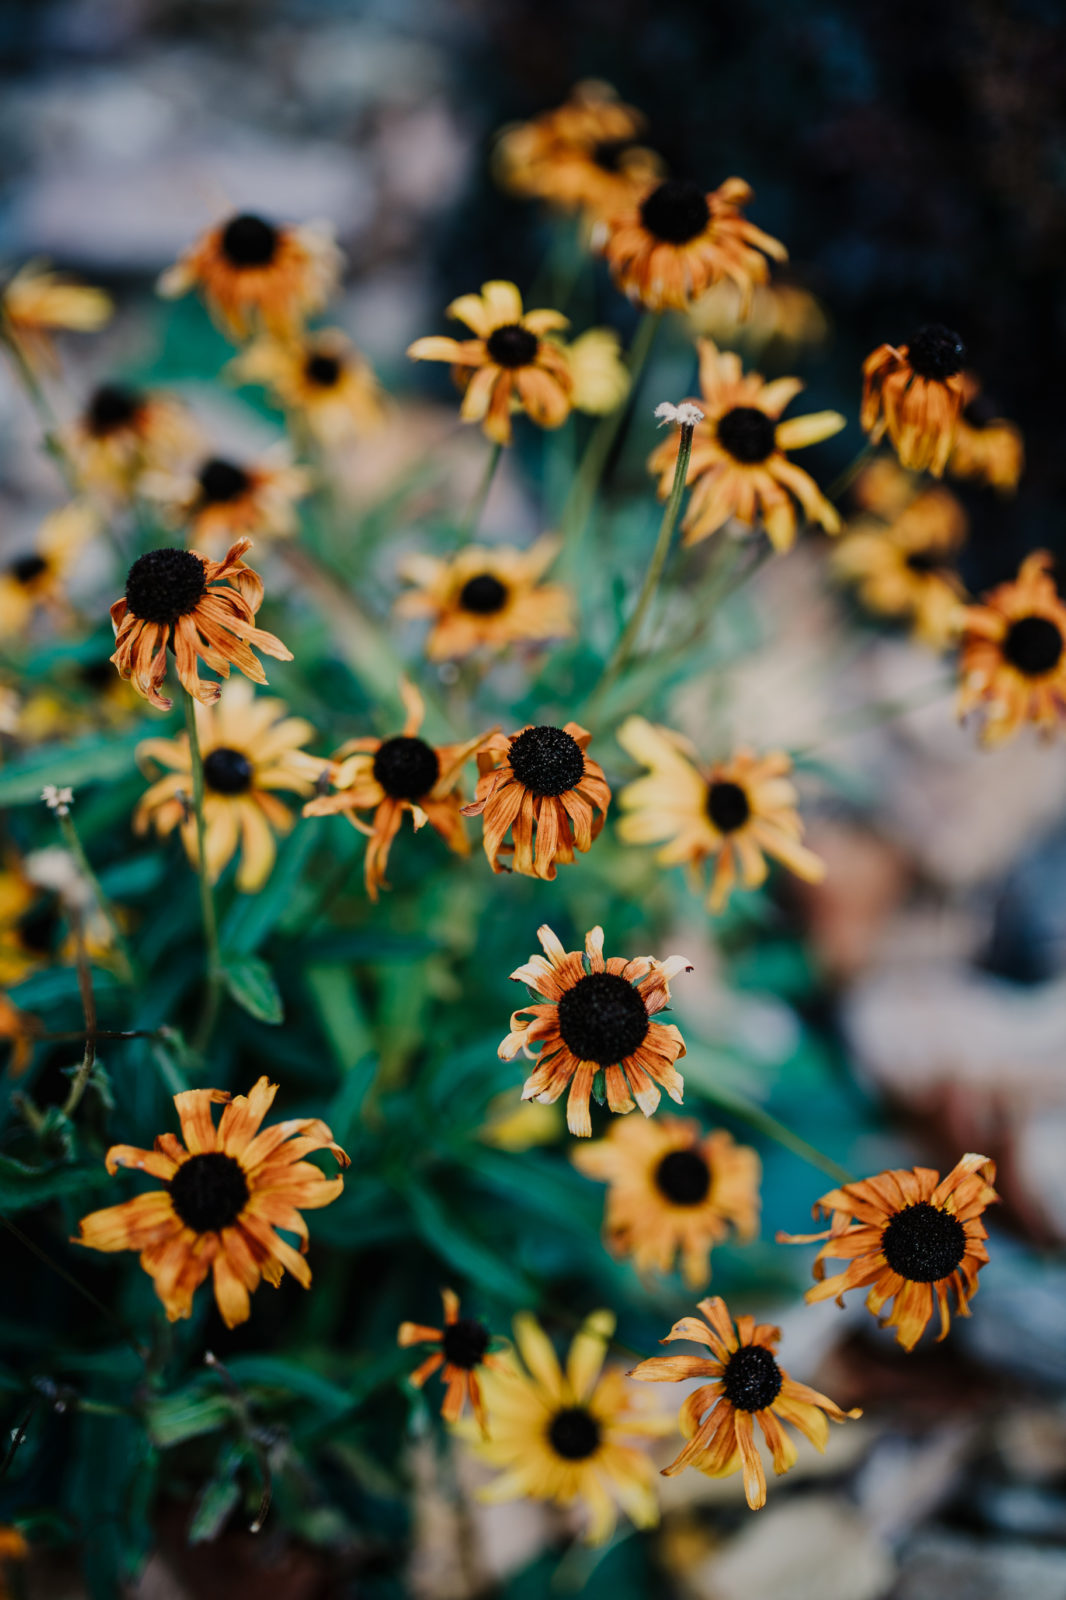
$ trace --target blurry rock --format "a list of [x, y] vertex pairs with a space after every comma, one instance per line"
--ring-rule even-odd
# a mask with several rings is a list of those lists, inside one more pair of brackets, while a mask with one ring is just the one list
[[859, 1513], [840, 1497], [811, 1495], [771, 1504], [745, 1522], [740, 1532], [718, 1553], [713, 1554], [684, 1578], [685, 1592], [696, 1600], [880, 1600], [893, 1576], [893, 1562], [887, 1550]]
[[980, 1542], [937, 1530], [923, 1535], [911, 1543], [903, 1554], [899, 1580], [891, 1592], [891, 1600], [971, 1600], [1061, 1600], [1066, 1593], [1066, 1550], [1036, 1549], [1021, 1543]]

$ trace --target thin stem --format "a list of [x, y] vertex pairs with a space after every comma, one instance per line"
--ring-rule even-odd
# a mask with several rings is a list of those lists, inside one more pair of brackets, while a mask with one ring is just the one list
[[839, 1183], [851, 1183], [856, 1180], [845, 1168], [804, 1139], [759, 1106], [732, 1090], [715, 1088], [711, 1089], [701, 1082], [699, 1089], [701, 1095], [719, 1107], [745, 1122], [756, 1131], [772, 1139], [809, 1164]]
[[255, 1533], [260, 1531], [268, 1513], [272, 1498], [272, 1477], [269, 1455], [257, 1432], [248, 1399], [223, 1363], [210, 1350], [203, 1357], [204, 1365], [217, 1373], [233, 1405], [235, 1417], [244, 1440], [253, 1454], [260, 1480], [260, 1501], [253, 1521], [249, 1526], [249, 1531]]
[[75, 496], [81, 491], [76, 469], [62, 441], [59, 424], [46, 393], [14, 330], [5, 315], [0, 312], [0, 339], [6, 347], [22, 386], [40, 422], [45, 449], [53, 460], [69, 492]]
[[200, 1052], [206, 1048], [215, 1024], [222, 997], [222, 973], [217, 919], [211, 885], [209, 880], [206, 853], [205, 787], [203, 763], [196, 723], [194, 698], [186, 692], [184, 700], [193, 785], [193, 800], [197, 845], [197, 869], [207, 960], [207, 995], [193, 1047]]
[[460, 527], [460, 539], [464, 544], [473, 537], [477, 530], [503, 453], [503, 445], [495, 443], [488, 459], [476, 492]]
[[58, 825], [66, 846], [76, 861], [81, 874], [91, 890], [98, 909], [108, 924], [114, 946], [120, 957], [124, 970], [122, 974], [123, 981], [130, 985], [136, 982], [136, 971], [130, 949], [119, 924], [113, 908], [92, 868], [78, 834], [70, 812], [60, 810], [57, 814]]
[[681, 426], [678, 452], [671, 492], [665, 507], [652, 557], [634, 609], [605, 667], [593, 696], [593, 703], [598, 703], [626, 664], [638, 637], [647, 609], [658, 587], [669, 551], [683, 496], [693, 440], [694, 424], [686, 423]]
[[[164, 1030], [123, 1030], [95, 1029], [91, 1035], [94, 1040], [127, 1040], [140, 1038], [157, 1039], [163, 1034]], [[34, 1032], [33, 1038], [43, 1043], [51, 1043], [81, 1041], [90, 1036], [84, 1028], [55, 1032], [48, 1031]]]
[[856, 454], [851, 461], [836, 477], [825, 492], [826, 498], [835, 503], [850, 487], [875, 452], [878, 446], [870, 438], [865, 443]]
[[97, 1015], [89, 961], [85, 938], [84, 922], [80, 909], [73, 909], [71, 913], [75, 943], [76, 970], [85, 1023], [85, 1036], [82, 1062], [75, 1075], [62, 1109], [63, 1117], [72, 1117], [84, 1094], [96, 1061]]

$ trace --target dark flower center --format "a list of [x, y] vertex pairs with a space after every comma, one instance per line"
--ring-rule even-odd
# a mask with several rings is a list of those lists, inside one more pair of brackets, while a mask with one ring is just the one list
[[198, 475], [202, 501], [209, 503], [227, 503], [238, 498], [248, 490], [250, 482], [247, 472], [237, 464], [222, 458], [212, 457], [202, 467]]
[[308, 382], [318, 387], [331, 388], [337, 384], [341, 373], [341, 361], [335, 356], [324, 353], [315, 353], [308, 357], [304, 366], [304, 376]]
[[443, 1331], [443, 1348], [446, 1361], [454, 1366], [469, 1370], [478, 1366], [486, 1353], [490, 1340], [490, 1335], [486, 1327], [480, 1321], [470, 1318], [462, 1318], [452, 1324], [446, 1325]]
[[508, 596], [508, 589], [494, 574], [482, 573], [470, 578], [464, 585], [459, 596], [458, 603], [461, 609], [481, 615], [488, 615], [498, 612], [505, 606]]
[[278, 246], [278, 230], [271, 224], [256, 215], [246, 213], [235, 216], [224, 228], [221, 237], [221, 250], [231, 265], [240, 268], [268, 266], [273, 260]]
[[718, 442], [737, 460], [745, 464], [755, 464], [766, 460], [776, 448], [775, 421], [758, 407], [740, 406], [730, 410], [717, 423]]
[[251, 786], [253, 775], [253, 764], [243, 752], [227, 747], [216, 747], [205, 755], [203, 764], [205, 783], [216, 792], [225, 795], [234, 795], [246, 792]]
[[85, 688], [101, 690], [118, 681], [113, 663], [107, 658], [80, 663], [78, 667], [78, 679]]
[[373, 773], [376, 780], [391, 798], [413, 801], [424, 797], [437, 781], [440, 771], [438, 754], [428, 743], [416, 737], [401, 735], [384, 741], [374, 756]]
[[17, 927], [19, 942], [26, 951], [36, 955], [51, 955], [58, 945], [61, 928], [61, 921], [57, 902], [52, 899], [45, 899], [33, 905], [17, 919]]
[[966, 1237], [963, 1223], [955, 1216], [925, 1200], [906, 1207], [895, 1214], [882, 1232], [881, 1249], [891, 1269], [910, 1281], [924, 1283], [936, 1282], [950, 1275], [961, 1263], [966, 1251]]
[[96, 389], [90, 399], [85, 416], [85, 424], [93, 437], [104, 437], [131, 424], [142, 404], [142, 398], [136, 391], [114, 385], [105, 385]]
[[160, 624], [173, 623], [180, 617], [194, 611], [206, 588], [206, 576], [203, 560], [190, 551], [171, 547], [164, 547], [146, 553], [135, 561], [128, 571], [125, 594], [129, 608], [135, 616], [147, 622]]
[[669, 179], [661, 183], [640, 205], [640, 216], [644, 228], [659, 240], [678, 245], [686, 243], [700, 234], [706, 227], [710, 218], [710, 209], [704, 192], [692, 181], [681, 179]]
[[772, 1353], [762, 1345], [741, 1345], [730, 1357], [722, 1380], [726, 1397], [737, 1409], [752, 1412], [762, 1410], [770, 1406], [780, 1393], [783, 1381], [782, 1373]]
[[1003, 657], [1019, 671], [1028, 676], [1036, 677], [1052, 671], [1059, 663], [1063, 653], [1064, 641], [1059, 627], [1049, 618], [1037, 614], [1020, 618], [1010, 624], [1002, 645]]
[[663, 1195], [675, 1205], [686, 1206], [697, 1206], [705, 1200], [710, 1188], [710, 1169], [704, 1157], [696, 1149], [678, 1149], [669, 1152], [660, 1161], [655, 1172], [655, 1183]]
[[619, 1063], [639, 1049], [648, 1032], [649, 1018], [645, 1002], [638, 989], [619, 974], [603, 972], [587, 974], [562, 995], [558, 1003], [557, 1018], [561, 1035], [569, 1050], [580, 1060], [593, 1062], [605, 1067]]
[[577, 1461], [586, 1459], [594, 1454], [600, 1445], [601, 1429], [598, 1420], [582, 1407], [569, 1407], [558, 1411], [552, 1419], [548, 1433], [550, 1443], [556, 1454], [567, 1460]]
[[495, 363], [506, 368], [518, 368], [533, 363], [537, 354], [540, 339], [530, 331], [516, 323], [497, 328], [486, 341], [488, 354]]
[[916, 550], [908, 553], [905, 558], [905, 565], [912, 572], [920, 575], [938, 573], [943, 567], [945, 559], [945, 552], [936, 550]]
[[747, 794], [742, 786], [732, 781], [720, 780], [709, 784], [706, 802], [707, 815], [720, 833], [730, 833], [742, 827], [750, 817], [751, 809]]
[[966, 348], [959, 335], [941, 324], [929, 324], [922, 327], [909, 343], [907, 349], [910, 366], [917, 375], [928, 380], [943, 381], [957, 374], [962, 368], [966, 358]]
[[198, 1234], [217, 1231], [234, 1224], [249, 1197], [249, 1186], [243, 1169], [235, 1158], [220, 1152], [209, 1152], [192, 1156], [180, 1166], [169, 1184], [171, 1202], [181, 1221]]
[[635, 141], [629, 138], [617, 138], [598, 141], [591, 153], [591, 158], [594, 164], [609, 173], [617, 173], [621, 171], [624, 157], [635, 148]]
[[11, 577], [19, 584], [27, 586], [48, 570], [48, 563], [45, 558], [37, 554], [27, 554], [12, 561], [7, 570]]
[[510, 765], [519, 783], [536, 796], [558, 796], [579, 784], [585, 773], [585, 758], [580, 746], [565, 730], [545, 725], [525, 729], [511, 741], [509, 756]]

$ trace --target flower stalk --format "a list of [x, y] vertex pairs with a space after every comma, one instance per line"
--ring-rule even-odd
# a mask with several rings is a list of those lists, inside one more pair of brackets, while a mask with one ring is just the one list
[[188, 735], [193, 788], [192, 800], [197, 840], [197, 870], [207, 961], [207, 993], [194, 1044], [196, 1050], [201, 1051], [206, 1047], [214, 1027], [221, 1001], [223, 979], [217, 919], [206, 856], [205, 787], [203, 762], [195, 716], [196, 700], [186, 692], [184, 698], [186, 724]]

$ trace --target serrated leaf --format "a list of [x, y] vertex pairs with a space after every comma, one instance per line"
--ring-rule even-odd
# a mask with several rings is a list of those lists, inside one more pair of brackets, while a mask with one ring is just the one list
[[247, 1013], [260, 1022], [277, 1026], [283, 1021], [284, 1011], [280, 995], [269, 967], [259, 956], [230, 953], [222, 953], [221, 968], [226, 987], [231, 996]]

